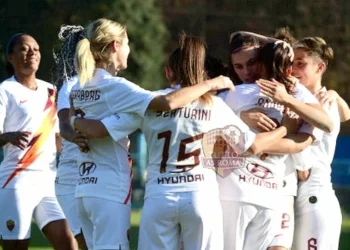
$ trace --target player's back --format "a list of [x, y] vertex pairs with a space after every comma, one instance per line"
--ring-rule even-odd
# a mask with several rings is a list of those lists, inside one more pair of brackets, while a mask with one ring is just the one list
[[[216, 177], [215, 171], [210, 166], [206, 166], [205, 159], [208, 155], [203, 144], [203, 138], [207, 132], [223, 128], [229, 125], [236, 125], [248, 129], [244, 124], [227, 106], [222, 100], [215, 96], [212, 96], [212, 103], [206, 104], [202, 101], [198, 100], [193, 102], [185, 107], [166, 112], [156, 112], [150, 111], [146, 113], [142, 126], [148, 146], [149, 156], [146, 196], [156, 193], [163, 192], [181, 192], [201, 190], [205, 189], [214, 192], [218, 192]], [[164, 94], [174, 90], [173, 88], [160, 91]]]
[[[80, 177], [76, 191], [76, 196], [90, 196], [101, 197], [123, 203], [126, 201], [126, 197], [129, 197], [131, 172], [128, 159], [128, 138], [124, 137], [116, 142], [108, 136], [103, 138], [89, 139], [89, 151], [86, 153], [80, 153], [78, 159], [79, 171]], [[143, 115], [150, 101], [154, 95], [150, 94], [139, 87], [123, 78], [113, 76], [103, 69], [97, 69], [94, 76], [84, 87], [80, 87], [78, 82], [73, 88], [71, 93], [75, 109], [79, 110], [83, 113], [85, 118], [101, 120], [102, 118], [110, 116], [119, 112], [128, 112]]]

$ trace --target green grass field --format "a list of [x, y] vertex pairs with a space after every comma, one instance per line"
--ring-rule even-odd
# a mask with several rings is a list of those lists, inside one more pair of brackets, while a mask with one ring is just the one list
[[[33, 226], [31, 242], [30, 243], [30, 250], [52, 250], [49, 243], [36, 226]], [[140, 211], [134, 211], [132, 212], [131, 223], [132, 226], [131, 231], [131, 250], [136, 250], [137, 246], [137, 242], [139, 225], [140, 215]], [[345, 219], [343, 222], [342, 227], [342, 231], [339, 250], [349, 250], [350, 248], [350, 219]]]

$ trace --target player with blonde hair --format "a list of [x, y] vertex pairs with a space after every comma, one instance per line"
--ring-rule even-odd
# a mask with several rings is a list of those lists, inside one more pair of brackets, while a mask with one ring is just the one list
[[[85, 114], [85, 118], [96, 119], [101, 119], [122, 112], [127, 112], [137, 114], [144, 117], [146, 110], [168, 111], [183, 106], [200, 97], [208, 91], [224, 88], [233, 88], [232, 82], [227, 77], [218, 77], [209, 81], [204, 79], [198, 84], [163, 95], [159, 95], [143, 89], [124, 78], [116, 76], [119, 71], [127, 68], [127, 60], [130, 50], [128, 43], [129, 42], [125, 26], [108, 19], [98, 19], [90, 24], [86, 30], [86, 37], [78, 43], [75, 60], [80, 84], [73, 87], [71, 94], [74, 107]], [[126, 136], [116, 142], [110, 137], [89, 140], [90, 151], [86, 153], [81, 153], [78, 159], [80, 175], [76, 191], [77, 206], [88, 248], [96, 248], [105, 249], [112, 248], [129, 249], [128, 232], [130, 225], [130, 205], [132, 172], [128, 163], [127, 150], [128, 140]], [[72, 125], [77, 116], [73, 116], [71, 120]]]

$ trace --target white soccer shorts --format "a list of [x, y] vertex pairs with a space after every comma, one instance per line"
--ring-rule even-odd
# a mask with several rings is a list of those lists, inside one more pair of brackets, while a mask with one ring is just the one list
[[279, 228], [270, 246], [280, 246], [285, 248], [286, 249], [291, 249], [293, 241], [294, 231], [294, 196], [282, 196], [280, 200], [279, 220], [277, 220], [277, 228]]
[[223, 249], [223, 233], [221, 208], [218, 193], [215, 194], [199, 191], [197, 192], [180, 192], [154, 195], [146, 198], [142, 212], [141, 217], [139, 236], [138, 250], [158, 250], [162, 249], [173, 250], [178, 250], [180, 235], [183, 243], [183, 250], [216, 250]]
[[129, 250], [129, 235], [131, 210], [131, 206], [127, 204], [123, 204], [108, 200], [94, 197], [84, 197], [80, 198], [76, 198], [77, 209], [83, 232], [88, 249], [101, 250], [113, 249], [124, 250]]
[[50, 222], [58, 220], [65, 219], [64, 214], [56, 198], [57, 197], [50, 197], [43, 195], [43, 190], [30, 188], [26, 189], [0, 189], [0, 234], [4, 240], [21, 240], [30, 238], [32, 217], [41, 230]]
[[[72, 191], [70, 194], [60, 195], [56, 195], [58, 201], [65, 215], [68, 225], [74, 236], [78, 235], [78, 234], [82, 233], [81, 223], [80, 222], [77, 211], [76, 205], [76, 201], [74, 197], [75, 193], [75, 186], [71, 186]], [[67, 186], [69, 187], [69, 185], [65, 185], [56, 184], [56, 193], [63, 186], [65, 186], [64, 189], [67, 189]]]
[[277, 229], [276, 226], [276, 220], [278, 215], [277, 211], [259, 206], [248, 203], [232, 201], [221, 201], [223, 215], [224, 235], [224, 250], [266, 250], [269, 246], [274, 236]]
[[324, 193], [320, 193], [316, 196], [305, 197], [304, 202], [304, 209], [309, 210], [299, 214], [296, 210], [295, 223], [295, 229], [293, 245], [293, 250], [338, 250], [339, 241], [341, 230], [342, 217], [339, 203], [334, 193], [330, 194]]

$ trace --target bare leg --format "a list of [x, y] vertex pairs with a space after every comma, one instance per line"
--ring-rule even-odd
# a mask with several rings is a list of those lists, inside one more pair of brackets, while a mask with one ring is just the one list
[[78, 250], [77, 244], [72, 233], [71, 232], [65, 219], [60, 219], [62, 220], [53, 221], [49, 223], [43, 228], [43, 232], [50, 242], [55, 250]]

